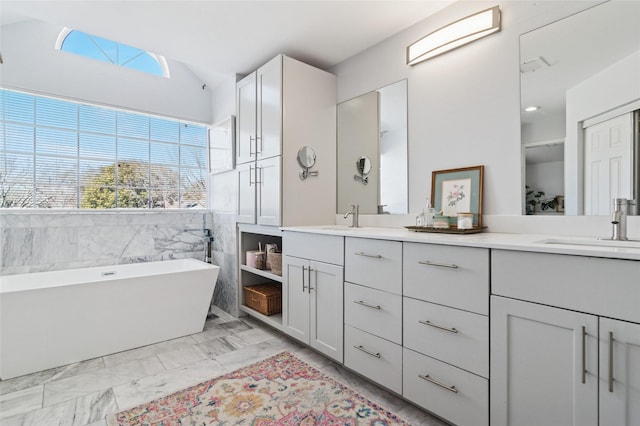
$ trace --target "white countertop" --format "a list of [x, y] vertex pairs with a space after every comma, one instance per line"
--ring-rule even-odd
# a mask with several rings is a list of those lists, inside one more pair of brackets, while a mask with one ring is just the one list
[[561, 254], [634, 260], [640, 260], [640, 241], [614, 241], [600, 240], [595, 237], [578, 237], [535, 234], [525, 234], [495, 233], [487, 232], [463, 235], [422, 232], [415, 232], [402, 228], [368, 227], [353, 228], [340, 225], [328, 225], [324, 226], [311, 226], [283, 227], [283, 231], [301, 232], [352, 237], [370, 238], [388, 240], [475, 247]]

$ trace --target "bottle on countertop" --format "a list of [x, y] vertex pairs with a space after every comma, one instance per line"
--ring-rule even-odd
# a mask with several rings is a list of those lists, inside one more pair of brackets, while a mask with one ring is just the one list
[[434, 224], [435, 210], [432, 206], [430, 198], [426, 197], [426, 204], [424, 212], [423, 226], [425, 226], [432, 227]]

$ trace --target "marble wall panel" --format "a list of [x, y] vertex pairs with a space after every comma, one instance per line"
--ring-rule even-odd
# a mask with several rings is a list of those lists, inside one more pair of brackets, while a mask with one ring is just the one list
[[237, 297], [238, 275], [237, 240], [235, 214], [219, 213], [214, 212], [213, 217], [214, 228], [213, 226], [214, 242], [212, 256], [215, 264], [219, 265], [221, 268], [214, 295], [214, 304], [229, 313], [235, 316], [239, 316]]
[[[214, 263], [221, 267], [214, 297], [214, 304], [234, 315], [238, 315], [236, 302], [237, 268], [235, 216], [228, 214], [214, 215], [208, 211], [157, 211], [135, 212], [111, 211], [107, 212], [63, 211], [29, 211], [1, 211], [0, 216], [0, 275], [4, 275], [66, 269], [184, 258], [203, 259], [206, 247], [204, 233], [200, 231], [203, 227], [212, 229], [214, 237], [212, 256]], [[185, 231], [190, 228], [198, 231]]]

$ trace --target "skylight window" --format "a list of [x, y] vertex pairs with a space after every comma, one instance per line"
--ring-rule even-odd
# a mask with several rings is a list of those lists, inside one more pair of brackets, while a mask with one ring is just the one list
[[169, 72], [166, 61], [163, 57], [141, 49], [76, 30], [65, 28], [59, 35], [56, 47], [59, 50], [83, 56], [89, 58], [151, 74], [169, 78]]

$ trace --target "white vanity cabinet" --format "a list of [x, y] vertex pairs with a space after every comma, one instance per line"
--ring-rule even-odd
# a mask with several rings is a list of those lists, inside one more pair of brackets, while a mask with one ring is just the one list
[[[640, 315], [640, 261], [598, 258], [557, 254], [492, 250], [491, 336], [491, 425], [529, 425], [534, 418], [537, 424], [600, 425], [640, 425], [640, 327], [638, 323]], [[543, 270], [543, 275], [530, 273]]]
[[400, 395], [402, 391], [402, 242], [347, 237], [345, 241], [345, 336], [344, 365]]
[[405, 242], [403, 253], [403, 345], [403, 397], [458, 425], [489, 425], [489, 249]]
[[327, 356], [339, 362], [343, 362], [343, 237], [292, 232], [283, 232], [283, 247], [284, 253], [282, 262], [283, 278], [283, 331]]
[[599, 338], [600, 344], [599, 359], [600, 363], [599, 404], [600, 425], [615, 426], [623, 426], [640, 425], [640, 324], [604, 318], [599, 318]]
[[[335, 218], [336, 177], [334, 173], [336, 161], [336, 80], [334, 75], [283, 55], [279, 55], [237, 83], [236, 88], [237, 133], [236, 152], [238, 196], [237, 207], [237, 222], [272, 226], [328, 223]], [[297, 176], [300, 169], [297, 160], [297, 152], [303, 146], [309, 146], [316, 152], [316, 164], [312, 170], [320, 173], [303, 180]]]
[[598, 319], [594, 316], [517, 300], [493, 296], [491, 306], [491, 337], [492, 341], [491, 364], [491, 425], [529, 425], [534, 419], [536, 424], [598, 426], [598, 408], [596, 403], [598, 395], [598, 351], [597, 347]]

